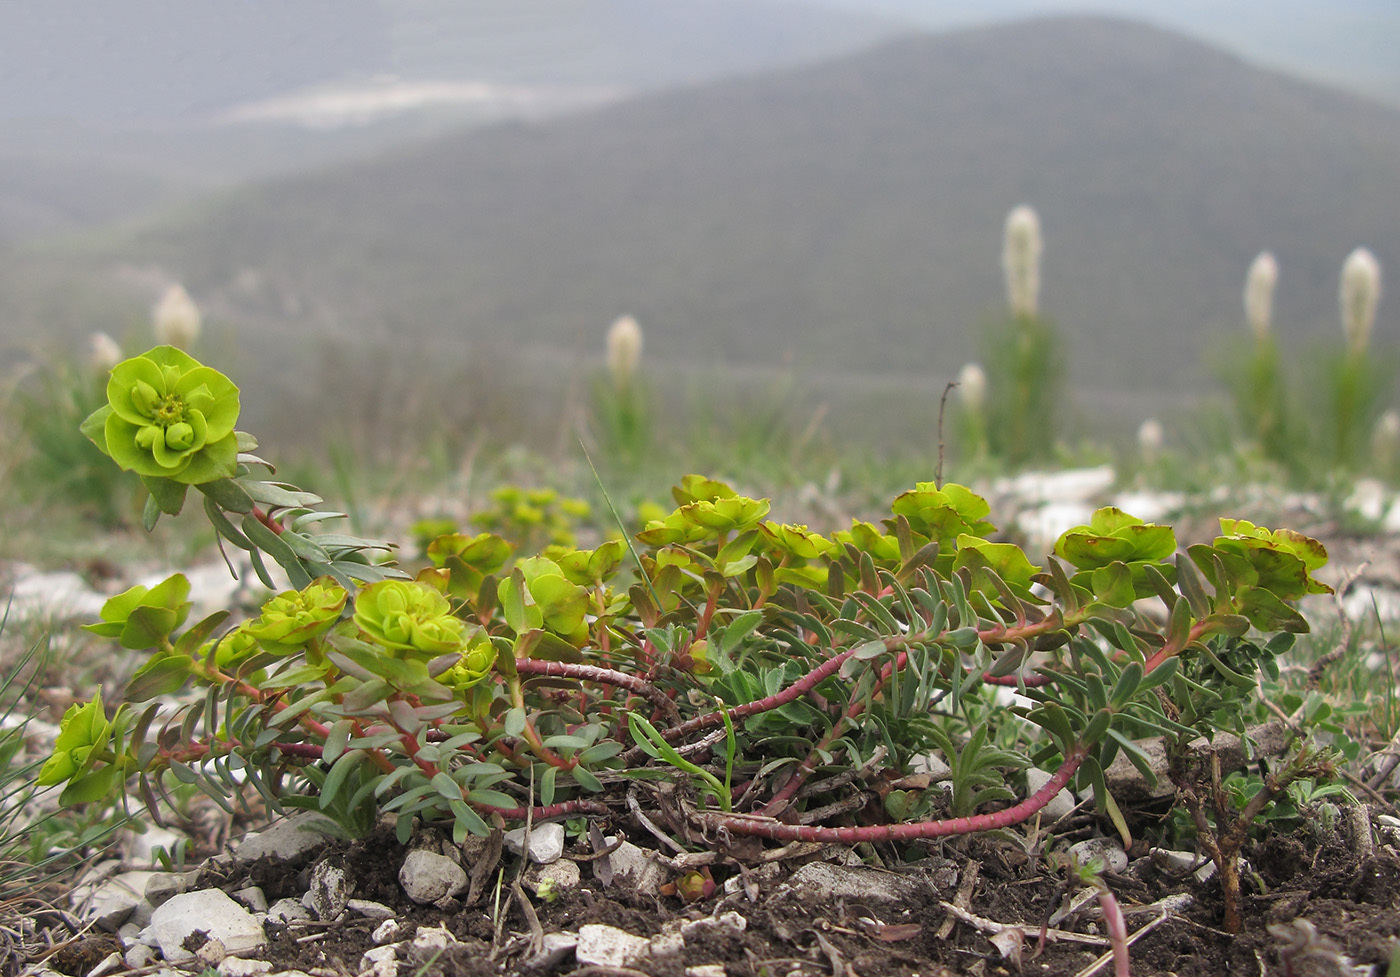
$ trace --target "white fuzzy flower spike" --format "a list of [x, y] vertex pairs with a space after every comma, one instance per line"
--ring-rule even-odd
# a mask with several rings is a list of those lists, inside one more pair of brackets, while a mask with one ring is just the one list
[[1038, 213], [1030, 205], [1020, 205], [1011, 210], [1005, 221], [1002, 262], [1008, 305], [1012, 314], [1019, 318], [1033, 318], [1037, 316], [1040, 287], [1040, 260], [1044, 245]]
[[636, 319], [629, 315], [624, 315], [616, 320], [609, 329], [607, 340], [607, 362], [614, 384], [620, 388], [628, 386], [640, 363], [643, 339], [640, 327]]
[[1375, 255], [1365, 247], [1358, 247], [1347, 257], [1342, 269], [1339, 296], [1341, 316], [1349, 351], [1354, 355], [1358, 355], [1367, 349], [1381, 293], [1381, 267]]
[[91, 335], [89, 339], [89, 349], [88, 364], [92, 373], [99, 375], [105, 375], [118, 363], [124, 358], [120, 347], [113, 338], [104, 332], [98, 332]]
[[182, 285], [174, 284], [169, 287], [153, 309], [153, 330], [158, 343], [188, 351], [199, 337], [202, 321], [201, 312]]
[[969, 409], [975, 411], [980, 411], [985, 403], [987, 384], [987, 378], [984, 370], [977, 362], [971, 362], [964, 365], [959, 372], [957, 379], [959, 397], [964, 405]]
[[1278, 265], [1273, 253], [1264, 250], [1252, 262], [1247, 273], [1244, 291], [1244, 307], [1249, 327], [1256, 341], [1262, 343], [1268, 339], [1271, 328], [1271, 318], [1274, 293], [1278, 278]]
[[1164, 430], [1162, 424], [1154, 418], [1149, 418], [1142, 423], [1137, 432], [1137, 438], [1140, 452], [1143, 462], [1147, 464], [1152, 464], [1159, 458], [1164, 442]]

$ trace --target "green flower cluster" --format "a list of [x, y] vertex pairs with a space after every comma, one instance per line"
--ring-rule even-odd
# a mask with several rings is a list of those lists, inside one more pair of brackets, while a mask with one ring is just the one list
[[387, 649], [438, 655], [461, 651], [464, 643], [464, 622], [452, 614], [449, 602], [445, 595], [423, 582], [389, 579], [372, 584], [361, 591], [355, 602], [354, 622], [372, 641]]
[[304, 646], [329, 629], [339, 618], [349, 596], [347, 591], [331, 578], [322, 576], [301, 590], [280, 593], [263, 605], [260, 617], [244, 625], [240, 630], [269, 652], [286, 654]]
[[89, 416], [82, 426], [83, 433], [122, 468], [147, 477], [164, 478], [188, 485], [203, 484], [235, 475], [238, 449], [234, 428], [240, 409], [238, 388], [227, 377], [172, 346], [159, 346], [141, 355], [118, 363], [111, 371], [107, 389], [108, 403]]

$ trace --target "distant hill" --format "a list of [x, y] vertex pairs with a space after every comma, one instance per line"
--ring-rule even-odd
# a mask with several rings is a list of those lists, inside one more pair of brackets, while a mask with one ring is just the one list
[[[831, 379], [859, 375], [899, 384], [921, 376], [937, 387], [978, 351], [976, 325], [1000, 310], [999, 236], [1006, 210], [1025, 201], [1040, 209], [1046, 236], [1043, 306], [1071, 345], [1076, 379], [1090, 392], [1160, 401], [1210, 385], [1201, 356], [1220, 335], [1241, 333], [1240, 286], [1250, 259], [1266, 247], [1282, 266], [1275, 316], [1285, 336], [1330, 338], [1335, 332], [1337, 270], [1358, 243], [1400, 268], [1400, 111], [1258, 69], [1202, 44], [1126, 21], [1069, 17], [902, 40], [832, 63], [671, 92], [541, 124], [511, 124], [433, 141], [392, 157], [259, 186], [124, 236], [0, 269], [0, 309], [10, 330], [41, 310], [50, 328], [89, 329], [94, 283], [120, 267], [125, 282], [179, 279], [251, 349], [279, 354], [319, 336], [351, 336], [455, 356], [496, 343], [591, 356], [610, 320], [626, 311], [645, 327], [647, 356], [702, 372], [735, 364], [786, 365]], [[1383, 301], [1378, 336], [1394, 335], [1397, 304]], [[78, 312], [55, 296], [70, 280]]]
[[[359, 158], [468, 126], [514, 118], [539, 118], [606, 99], [821, 60], [854, 51], [908, 29], [895, 20], [764, 0], [516, 0], [504, 4], [445, 0], [242, 0], [234, 6], [219, 0], [46, 0], [42, 3], [0, 3], [0, 246], [134, 216], [206, 191]], [[401, 96], [415, 85], [480, 89], [481, 97], [440, 100], [425, 108]], [[316, 98], [363, 103], [378, 96], [399, 111], [308, 113], [304, 105]]]

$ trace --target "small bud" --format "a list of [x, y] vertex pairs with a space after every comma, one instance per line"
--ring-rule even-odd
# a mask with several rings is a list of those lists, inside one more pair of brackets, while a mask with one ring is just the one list
[[113, 338], [104, 332], [98, 332], [91, 335], [89, 339], [89, 354], [88, 361], [89, 367], [94, 374], [105, 375], [118, 363], [124, 358], [120, 347]]
[[1374, 254], [1364, 247], [1357, 247], [1347, 258], [1342, 268], [1339, 298], [1341, 315], [1349, 351], [1355, 355], [1366, 351], [1375, 318], [1381, 290], [1381, 267]]
[[1020, 205], [1011, 210], [1005, 221], [1002, 262], [1008, 306], [1013, 315], [1019, 318], [1033, 318], [1037, 315], [1040, 286], [1040, 262], [1043, 246], [1040, 222], [1036, 211], [1028, 205]]
[[1247, 274], [1244, 291], [1244, 306], [1248, 325], [1257, 342], [1265, 342], [1270, 332], [1273, 297], [1278, 277], [1278, 264], [1272, 253], [1264, 250], [1252, 261]]
[[1151, 464], [1159, 458], [1164, 441], [1164, 429], [1160, 422], [1153, 418], [1149, 418], [1142, 423], [1138, 430], [1137, 436], [1140, 453], [1144, 463]]
[[972, 411], [980, 411], [985, 403], [987, 384], [987, 377], [982, 367], [977, 362], [971, 362], [964, 365], [959, 372], [957, 379], [958, 389], [960, 398], [965, 407]]
[[202, 318], [200, 311], [183, 286], [176, 284], [169, 287], [153, 310], [153, 327], [156, 339], [161, 344], [187, 350], [192, 347], [200, 333]]
[[628, 386], [640, 362], [642, 346], [642, 332], [635, 318], [628, 314], [617, 319], [610, 328], [607, 337], [607, 363], [615, 385], [619, 387]]

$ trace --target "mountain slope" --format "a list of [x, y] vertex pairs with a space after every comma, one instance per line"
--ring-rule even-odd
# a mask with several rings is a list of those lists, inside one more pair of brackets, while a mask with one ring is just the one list
[[[1205, 386], [1200, 358], [1221, 330], [1237, 333], [1243, 270], [1262, 247], [1276, 251], [1282, 271], [1275, 313], [1285, 334], [1332, 337], [1338, 266], [1351, 247], [1366, 243], [1387, 263], [1400, 254], [1400, 112], [1250, 67], [1225, 54], [1165, 32], [1115, 20], [1072, 17], [898, 41], [838, 62], [651, 97], [550, 123], [506, 126], [427, 143], [409, 153], [257, 188], [89, 254], [78, 266], [85, 275], [116, 262], [155, 267], [180, 280], [256, 346], [294, 323], [298, 334], [395, 338], [449, 351], [508, 338], [516, 346], [588, 350], [615, 315], [632, 312], [646, 329], [648, 356], [675, 363], [788, 363], [821, 374], [926, 375], [939, 385], [978, 351], [975, 326], [1000, 307], [999, 232], [1006, 210], [1023, 201], [1039, 207], [1046, 233], [1043, 306], [1070, 342], [1076, 379], [1099, 392], [1171, 392]], [[1396, 317], [1382, 306], [1381, 337]]]

